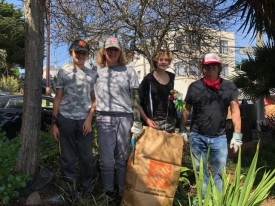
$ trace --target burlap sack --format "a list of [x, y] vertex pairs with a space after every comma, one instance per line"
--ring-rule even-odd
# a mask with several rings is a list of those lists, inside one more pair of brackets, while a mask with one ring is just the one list
[[134, 153], [132, 153], [128, 161], [128, 164], [126, 176], [126, 184], [123, 196], [122, 205], [127, 206], [169, 206], [173, 204], [173, 200], [178, 184], [182, 159], [183, 139], [179, 134], [168, 133], [163, 131], [156, 130], [150, 127], [144, 127], [144, 133], [136, 143], [136, 147]]

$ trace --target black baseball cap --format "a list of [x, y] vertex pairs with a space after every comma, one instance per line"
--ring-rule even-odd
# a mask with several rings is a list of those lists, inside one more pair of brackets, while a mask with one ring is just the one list
[[85, 41], [83, 40], [75, 40], [71, 45], [69, 49], [70, 52], [71, 50], [78, 51], [84, 51], [89, 52], [90, 50], [89, 44]]

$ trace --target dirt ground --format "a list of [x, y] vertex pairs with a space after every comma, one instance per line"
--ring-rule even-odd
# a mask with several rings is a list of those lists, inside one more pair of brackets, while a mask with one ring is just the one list
[[[39, 192], [40, 195], [42, 200], [42, 204], [38, 206], [62, 206], [59, 204], [52, 204], [48, 202], [49, 197], [50, 197], [55, 194], [56, 194], [56, 191], [54, 191], [50, 188]], [[19, 198], [6, 205], [2, 205], [0, 202], [0, 206], [24, 206], [26, 202], [26, 198]], [[262, 206], [275, 206], [275, 196], [270, 196], [272, 197], [268, 197], [261, 205]]]
[[275, 197], [269, 197], [260, 205], [263, 206], [275, 206]]

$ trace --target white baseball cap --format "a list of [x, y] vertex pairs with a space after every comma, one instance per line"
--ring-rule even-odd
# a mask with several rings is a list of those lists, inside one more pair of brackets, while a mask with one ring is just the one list
[[209, 53], [207, 54], [203, 57], [202, 64], [203, 65], [205, 65], [213, 63], [217, 63], [221, 64], [221, 62], [220, 58], [217, 54], [213, 53]]
[[121, 48], [119, 40], [116, 38], [112, 37], [108, 39], [107, 39], [105, 43], [105, 49], [113, 47], [118, 48], [120, 51], [121, 49]]

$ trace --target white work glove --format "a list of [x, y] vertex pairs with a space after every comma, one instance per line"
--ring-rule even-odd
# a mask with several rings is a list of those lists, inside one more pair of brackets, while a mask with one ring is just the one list
[[238, 133], [234, 132], [233, 135], [233, 136], [230, 143], [230, 148], [233, 149], [234, 149], [234, 153], [236, 153], [238, 150], [240, 146], [241, 148], [242, 143], [242, 139], [243, 135], [242, 133]]
[[134, 121], [133, 124], [132, 128], [131, 126], [131, 131], [135, 137], [137, 137], [141, 135], [143, 131], [142, 123], [137, 121]]
[[188, 137], [187, 132], [188, 132], [186, 128], [187, 127], [182, 127], [181, 125], [179, 132], [182, 136], [185, 143], [186, 143], [190, 142], [188, 141]]

